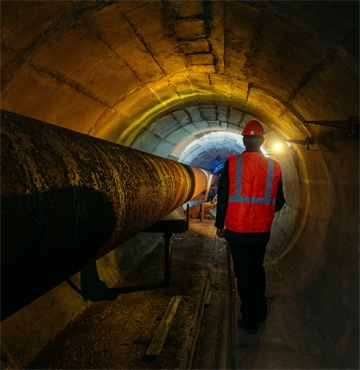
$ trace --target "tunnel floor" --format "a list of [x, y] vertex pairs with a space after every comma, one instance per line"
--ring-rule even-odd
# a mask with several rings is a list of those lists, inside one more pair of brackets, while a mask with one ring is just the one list
[[[27, 368], [32, 369], [212, 369], [322, 369], [333, 368], [327, 362], [325, 353], [315, 331], [311, 331], [309, 323], [301, 314], [293, 297], [288, 293], [285, 282], [275, 266], [266, 266], [267, 277], [268, 317], [257, 334], [248, 334], [236, 326], [240, 304], [236, 291], [230, 259], [225, 241], [215, 237], [214, 220], [190, 219], [190, 231], [172, 235], [172, 271], [170, 285], [164, 285], [164, 241], [160, 242], [141, 264], [128, 276], [126, 283], [114, 290], [117, 295], [108, 300], [95, 302], [44, 348]], [[175, 296], [179, 303], [177, 308], [170, 305]], [[166, 316], [171, 307], [173, 316]]]

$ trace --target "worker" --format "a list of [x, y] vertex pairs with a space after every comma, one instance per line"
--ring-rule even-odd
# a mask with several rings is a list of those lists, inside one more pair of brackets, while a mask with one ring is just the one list
[[251, 119], [245, 126], [242, 132], [244, 145], [246, 149], [242, 154], [229, 157], [224, 165], [218, 187], [217, 208], [215, 224], [217, 237], [227, 240], [233, 261], [234, 271], [237, 281], [237, 287], [241, 302], [240, 311], [241, 317], [238, 321], [239, 326], [248, 332], [253, 334], [258, 332], [258, 323], [266, 321], [267, 305], [265, 293], [266, 285], [266, 277], [263, 263], [267, 244], [270, 238], [270, 231], [274, 213], [280, 210], [285, 203], [282, 184], [281, 168], [278, 162], [263, 155], [260, 148], [264, 141], [264, 130], [260, 122]]

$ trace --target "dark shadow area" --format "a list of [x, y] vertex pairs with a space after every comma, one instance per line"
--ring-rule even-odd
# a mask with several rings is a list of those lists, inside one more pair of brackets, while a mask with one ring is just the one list
[[112, 288], [108, 287], [104, 281], [100, 279], [97, 269], [96, 262], [94, 261], [81, 270], [80, 276], [80, 280], [81, 288], [79, 289], [71, 280], [67, 280], [68, 284], [77, 292], [83, 297], [84, 301], [90, 300], [91, 301], [111, 301], [116, 299], [118, 295], [123, 294], [142, 291], [163, 288], [166, 286], [165, 283], [138, 286], [126, 287], [116, 287]]
[[112, 205], [104, 193], [82, 186], [74, 186], [43, 192], [39, 191], [24, 195], [15, 195], [10, 198], [2, 197], [1, 242], [1, 280], [2, 284], [1, 315], [2, 320], [14, 313], [82, 269], [106, 243], [113, 231], [115, 223], [115, 218]]

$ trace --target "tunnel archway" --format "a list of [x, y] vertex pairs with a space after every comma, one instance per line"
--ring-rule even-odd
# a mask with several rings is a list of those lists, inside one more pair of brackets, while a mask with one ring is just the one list
[[[119, 144], [176, 159], [182, 146], [208, 134], [223, 132], [238, 133], [249, 118], [255, 118], [266, 124], [269, 152], [282, 164], [287, 205], [275, 219], [268, 255], [269, 263], [279, 264], [291, 288], [320, 327], [334, 327], [324, 335], [336, 363], [354, 363], [357, 351], [358, 313], [358, 206], [358, 164], [358, 138], [356, 134], [359, 112], [358, 1], [312, 2], [182, 1], [62, 2], [2, 1], [1, 6], [2, 84], [1, 108], [19, 114]], [[220, 155], [220, 164], [235, 145], [215, 140], [210, 152], [199, 152], [212, 164]], [[308, 136], [315, 140], [309, 151], [306, 146], [294, 143], [282, 153], [271, 152], [272, 139], [303, 140]], [[322, 302], [334, 302], [325, 308]], [[347, 313], [338, 318], [339, 310]]]

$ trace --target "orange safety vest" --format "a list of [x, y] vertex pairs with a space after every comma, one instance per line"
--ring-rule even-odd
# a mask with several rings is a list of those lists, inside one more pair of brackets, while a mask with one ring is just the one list
[[267, 232], [270, 230], [275, 211], [277, 189], [281, 176], [281, 168], [278, 162], [268, 158], [257, 152], [246, 152], [241, 155], [236, 155], [229, 157], [229, 197], [225, 223], [227, 228], [232, 231], [242, 233], [256, 233]]

